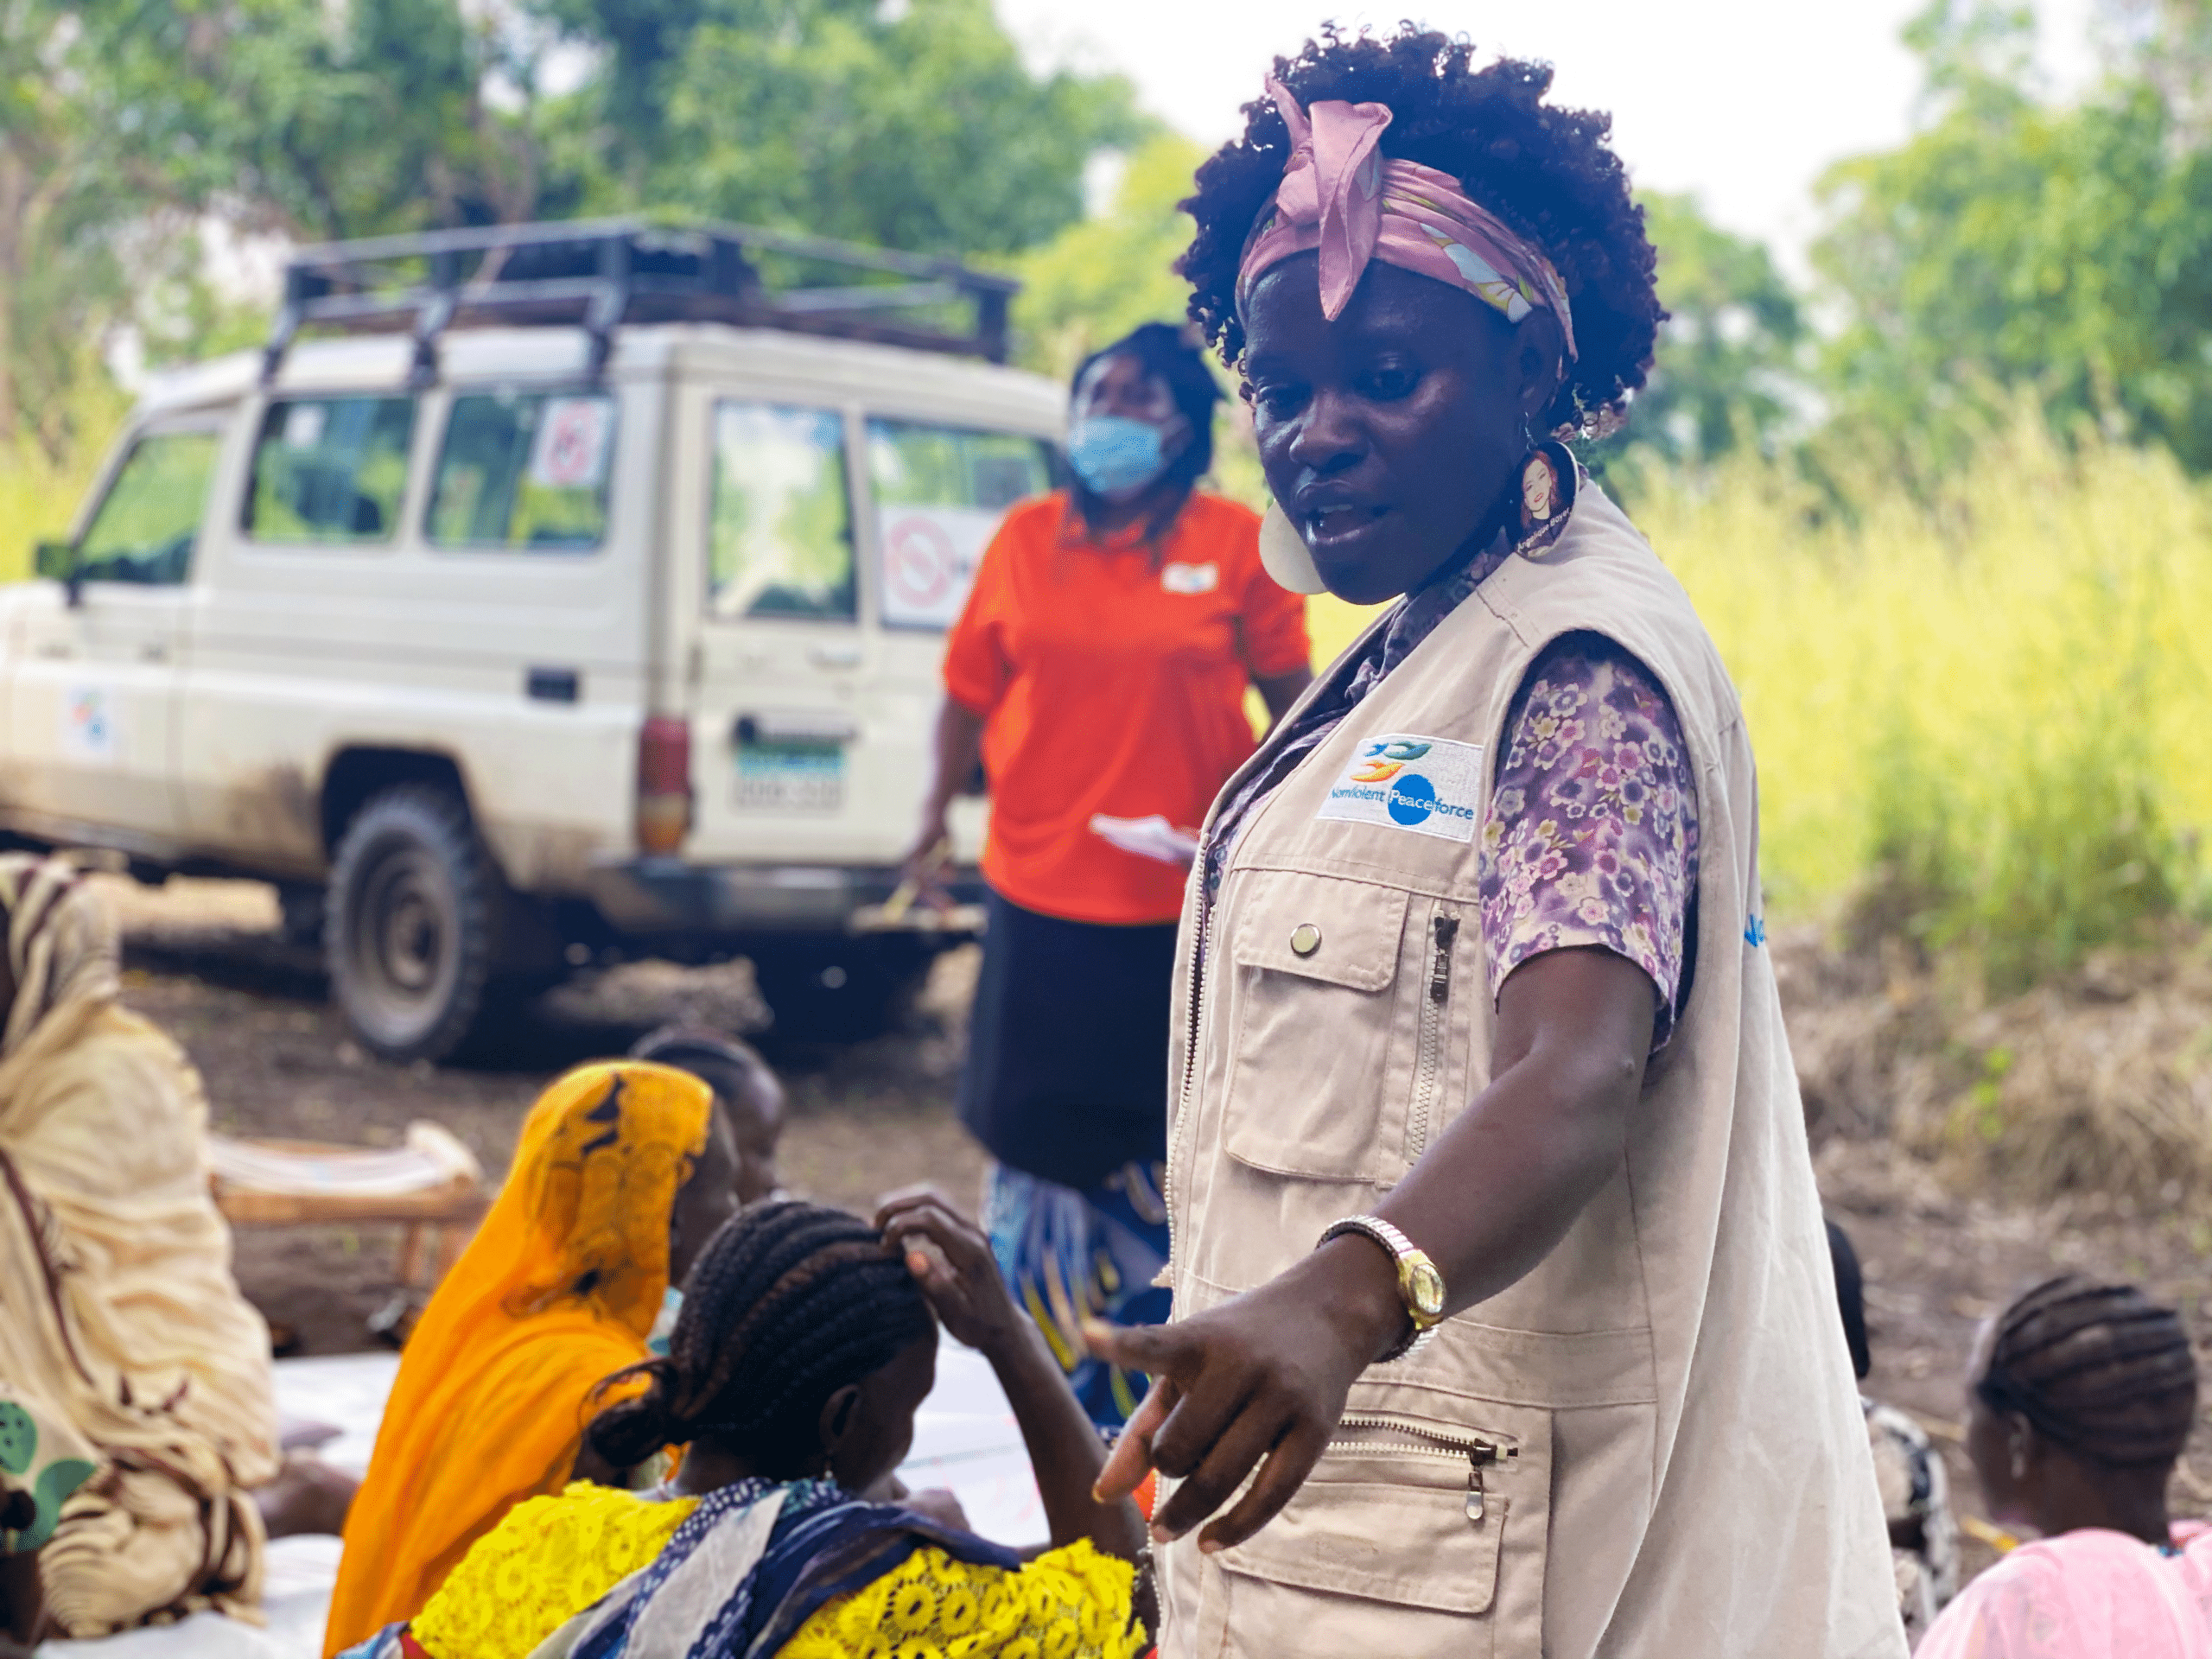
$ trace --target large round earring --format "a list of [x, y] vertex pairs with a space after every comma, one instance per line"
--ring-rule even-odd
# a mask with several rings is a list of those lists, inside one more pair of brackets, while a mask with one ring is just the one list
[[1262, 519], [1258, 537], [1261, 560], [1269, 576], [1287, 591], [1303, 594], [1320, 594], [1326, 588], [1307, 545], [1278, 504], [1271, 504]]

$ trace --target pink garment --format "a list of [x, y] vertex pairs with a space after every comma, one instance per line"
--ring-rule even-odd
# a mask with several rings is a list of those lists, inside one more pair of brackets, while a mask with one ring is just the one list
[[1974, 1580], [1941, 1612], [1916, 1651], [1916, 1659], [2212, 1659], [2212, 1522], [2176, 1523], [2171, 1535], [2181, 1554], [2169, 1556], [2134, 1538], [2107, 1529], [2081, 1529], [2022, 1546]]
[[1294, 254], [1319, 249], [1321, 300], [1326, 318], [1338, 317], [1372, 257], [1475, 294], [1516, 323], [1539, 307], [1558, 317], [1568, 359], [1577, 355], [1567, 296], [1554, 266], [1540, 251], [1465, 195], [1451, 175], [1414, 162], [1382, 157], [1377, 146], [1394, 114], [1384, 104], [1323, 100], [1306, 110], [1272, 76], [1266, 85], [1290, 131], [1294, 150], [1275, 196], [1257, 219], [1240, 262], [1238, 306], [1263, 271]]

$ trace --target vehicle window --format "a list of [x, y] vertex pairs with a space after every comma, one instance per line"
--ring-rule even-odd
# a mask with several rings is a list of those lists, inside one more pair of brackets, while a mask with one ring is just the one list
[[438, 546], [537, 550], [585, 550], [600, 545], [604, 535], [616, 415], [614, 399], [604, 395], [500, 392], [459, 396], [454, 399], [435, 473], [428, 519], [428, 538]]
[[867, 426], [884, 620], [892, 626], [949, 627], [965, 601], [977, 563], [1007, 506], [1052, 487], [1051, 450], [1035, 437], [880, 418]]
[[269, 405], [256, 448], [243, 527], [255, 539], [262, 542], [346, 543], [390, 542], [395, 532], [405, 483], [415, 408], [413, 398], [361, 396], [283, 400]]
[[219, 435], [210, 429], [151, 435], [140, 439], [132, 448], [102, 500], [78, 548], [79, 571], [83, 580], [172, 586], [186, 581], [218, 453]]
[[842, 418], [833, 411], [753, 403], [722, 402], [715, 405], [709, 570], [709, 609], [716, 618], [797, 617], [849, 620], [855, 615], [853, 543]]

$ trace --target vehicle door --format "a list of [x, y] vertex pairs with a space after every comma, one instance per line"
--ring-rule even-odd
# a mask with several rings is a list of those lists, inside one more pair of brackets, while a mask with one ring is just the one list
[[699, 619], [692, 660], [691, 768], [696, 798], [689, 855], [702, 861], [772, 861], [803, 865], [886, 860], [882, 842], [855, 785], [854, 759], [864, 741], [862, 689], [874, 668], [874, 636], [862, 624], [849, 462], [853, 435], [848, 411], [828, 403], [687, 386], [681, 419], [707, 442], [691, 452], [702, 473], [677, 499], [704, 505], [704, 525], [691, 594], [677, 608]]
[[[1039, 436], [952, 422], [871, 415], [865, 421], [866, 467], [862, 546], [870, 569], [881, 633], [876, 671], [869, 682], [863, 713], [868, 747], [853, 762], [871, 796], [894, 804], [893, 854], [902, 851], [933, 764], [934, 723], [942, 699], [944, 635], [965, 603], [978, 563], [1007, 506], [1052, 488], [1052, 448]], [[981, 802], [957, 803], [951, 825], [957, 857], [971, 863], [980, 854], [984, 821]]]
[[136, 434], [76, 541], [74, 595], [59, 583], [26, 613], [8, 709], [10, 816], [28, 829], [60, 839], [163, 851], [181, 835], [176, 784], [179, 698], [188, 594], [223, 444], [227, 415], [213, 412], [153, 422]]

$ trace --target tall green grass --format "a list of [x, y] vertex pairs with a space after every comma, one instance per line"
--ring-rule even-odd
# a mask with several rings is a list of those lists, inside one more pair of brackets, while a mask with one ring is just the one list
[[[1930, 502], [1867, 479], [1851, 489], [1859, 510], [1845, 515], [1785, 467], [1751, 460], [1703, 479], [1656, 476], [1633, 515], [1689, 591], [1740, 690], [1761, 768], [1763, 875], [1777, 916], [1840, 917], [1860, 931], [1899, 933], [1976, 964], [1992, 990], [2012, 989], [2063, 968], [2204, 897], [2203, 832], [2212, 825], [2212, 497], [2161, 452], [2055, 440], [2036, 422], [1998, 435]], [[1311, 613], [1319, 653], [1332, 656], [1366, 615], [1324, 598]]]

